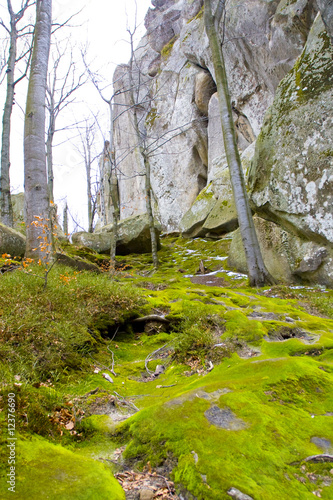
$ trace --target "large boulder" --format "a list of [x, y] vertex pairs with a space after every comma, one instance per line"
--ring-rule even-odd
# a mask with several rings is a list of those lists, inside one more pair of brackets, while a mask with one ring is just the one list
[[284, 228], [291, 230], [303, 238], [325, 245], [333, 246], [333, 156], [332, 148], [333, 136], [333, 49], [319, 14], [318, 14], [303, 52], [292, 70], [282, 81], [278, 88], [272, 107], [268, 110], [265, 121], [257, 141], [256, 151], [249, 174], [249, 180], [252, 201], [258, 214], [262, 217], [276, 222]]
[[[134, 216], [121, 220], [118, 225], [118, 230], [117, 247], [116, 251], [118, 255], [126, 255], [132, 253], [142, 254], [151, 252], [151, 239], [147, 214], [142, 215]], [[110, 224], [101, 228], [98, 232], [93, 233], [81, 232], [75, 233], [72, 237], [73, 244], [87, 247], [99, 253], [109, 253], [111, 246], [111, 239], [112, 225]], [[156, 223], [155, 230], [159, 247], [159, 241], [160, 227]]]
[[[229, 171], [223, 148], [220, 144], [219, 149], [216, 145], [216, 153], [214, 167], [215, 173], [212, 177], [210, 174], [211, 181], [207, 187], [202, 190], [189, 209], [184, 215], [180, 223], [180, 229], [184, 237], [210, 237], [214, 238], [235, 230], [238, 226], [238, 220], [236, 208], [234, 201], [232, 188]], [[242, 153], [241, 158], [244, 176], [246, 176], [249, 166], [253, 157], [255, 144], [253, 143]], [[223, 154], [217, 155], [218, 148]]]
[[[300, 238], [296, 235], [283, 229], [278, 225], [274, 223], [255, 216], [254, 221], [260, 247], [266, 267], [273, 277], [280, 282], [293, 283], [298, 283], [321, 284], [329, 287], [333, 287], [333, 249], [328, 246], [323, 245]], [[233, 236], [229, 254], [228, 265], [240, 272], [247, 273], [247, 267], [245, 255], [239, 228]]]
[[212, 185], [210, 184], [204, 189], [203, 189], [190, 208], [185, 214], [180, 222], [180, 229], [184, 237], [192, 237], [203, 236], [204, 234], [202, 227], [205, 221], [213, 209], [216, 204], [216, 199], [212, 191]]
[[12, 258], [17, 257], [24, 257], [26, 245], [26, 240], [25, 236], [20, 233], [19, 232], [0, 223], [0, 255], [5, 254], [5, 253], [11, 255]]
[[17, 194], [13, 194], [11, 195], [11, 199], [13, 211], [13, 215], [14, 229], [25, 234], [25, 229], [24, 206], [24, 193], [19, 193]]

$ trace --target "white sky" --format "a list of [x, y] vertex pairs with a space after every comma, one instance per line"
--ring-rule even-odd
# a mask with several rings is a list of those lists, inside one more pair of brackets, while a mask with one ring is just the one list
[[[126, 29], [128, 25], [133, 27], [135, 20], [135, 12], [137, 8], [137, 23], [140, 27], [138, 33], [142, 36], [145, 30], [143, 23], [144, 17], [151, 4], [151, 0], [91, 0], [53, 0], [53, 20], [63, 21], [78, 11], [83, 10], [72, 22], [73, 28], [64, 28], [58, 32], [63, 37], [70, 35], [78, 46], [88, 43], [87, 59], [92, 70], [98, 72], [104, 80], [104, 86], [112, 82], [113, 72], [117, 64], [127, 63], [130, 56], [128, 40]], [[75, 131], [64, 133], [60, 132], [55, 135], [54, 145], [61, 143], [54, 148], [55, 200], [59, 207], [58, 213], [61, 215], [65, 197], [67, 199], [71, 212], [82, 226], [87, 226], [86, 179], [84, 165], [76, 147], [80, 141], [67, 137], [76, 135]], [[23, 191], [23, 123], [27, 83], [23, 82], [16, 87], [16, 104], [13, 111], [11, 146], [11, 179], [12, 191], [16, 193]], [[76, 103], [64, 110], [57, 125], [61, 127], [76, 120], [81, 120], [91, 115], [91, 111], [99, 113], [99, 125], [106, 137], [108, 132], [108, 110], [95, 89], [91, 84], [86, 84], [76, 95]], [[0, 0], [0, 18], [7, 22], [7, 0]], [[0, 88], [0, 109], [3, 110], [6, 86], [4, 81]], [[103, 140], [101, 135], [96, 141], [96, 153], [102, 152]], [[21, 0], [12, 0], [13, 8], [17, 11], [21, 4]], [[112, 87], [105, 89], [105, 95], [108, 99], [112, 94]], [[78, 69], [84, 71], [82, 63], [78, 55]], [[0, 27], [0, 38], [5, 37], [5, 31]]]

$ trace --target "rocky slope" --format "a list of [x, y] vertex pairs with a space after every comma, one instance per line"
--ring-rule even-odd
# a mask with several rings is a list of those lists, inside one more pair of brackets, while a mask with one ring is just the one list
[[[71, 268], [57, 264], [51, 270], [45, 290], [42, 268], [30, 263], [31, 272], [14, 269], [7, 273], [7, 259], [0, 259], [0, 498], [6, 500], [14, 496], [7, 483], [11, 410], [15, 401], [16, 427], [15, 497], [19, 500], [46, 498], [52, 500], [126, 500], [178, 499], [183, 500], [276, 500], [333, 498], [333, 400], [332, 395], [333, 369], [333, 291], [314, 287], [275, 287], [256, 290], [247, 287], [246, 276], [231, 273], [225, 266], [230, 240], [184, 239], [170, 236], [163, 239], [159, 253], [160, 269], [153, 274], [149, 254], [122, 256], [121, 269], [112, 281], [107, 273], [74, 272]], [[100, 256], [81, 247], [77, 252], [98, 261], [102, 268], [109, 255]], [[202, 258], [212, 272], [201, 273], [198, 269]]]
[[[331, 286], [333, 282], [331, 249], [332, 245], [332, 203], [329, 198], [332, 187], [332, 44], [332, 7], [329, 1], [297, 0], [246, 1], [241, 3], [231, 0], [228, 4], [225, 22], [225, 34], [220, 26], [237, 134], [245, 173], [250, 172], [249, 185], [254, 211], [261, 217], [258, 226], [264, 252], [268, 224], [270, 233], [278, 232], [280, 240], [290, 240], [283, 254], [282, 279], [317, 281]], [[224, 150], [215, 91], [214, 74], [208, 41], [204, 30], [202, 0], [155, 0], [145, 19], [147, 32], [136, 51], [132, 69], [141, 137], [150, 162], [155, 215], [166, 232], [179, 231], [188, 236], [219, 236], [238, 227]], [[133, 127], [129, 86], [129, 65], [118, 66], [114, 79], [115, 91], [115, 155], [118, 171], [121, 219], [145, 212], [144, 167], [139, 153], [137, 135]], [[231, 263], [243, 269], [241, 256], [233, 254]], [[319, 12], [320, 8], [324, 18], [324, 24]], [[309, 259], [317, 263], [307, 265]]]

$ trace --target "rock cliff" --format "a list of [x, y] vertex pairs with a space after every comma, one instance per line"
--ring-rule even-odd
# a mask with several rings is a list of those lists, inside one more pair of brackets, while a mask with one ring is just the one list
[[[333, 279], [331, 254], [333, 241], [332, 202], [332, 44], [332, 2], [328, 0], [254, 0], [241, 2], [230, 0], [224, 22], [220, 26], [239, 149], [242, 153], [243, 169], [248, 178], [253, 210], [276, 231], [284, 232], [283, 241], [297, 242], [298, 251], [286, 250], [284, 279], [309, 279], [332, 285]], [[146, 33], [135, 52], [132, 64], [132, 77], [129, 78], [130, 65], [120, 65], [114, 75], [115, 101], [114, 151], [118, 178], [121, 219], [145, 212], [144, 167], [140, 147], [144, 149], [150, 163], [154, 213], [166, 232], [179, 231], [188, 236], [220, 236], [237, 228], [237, 220], [224, 150], [218, 110], [213, 66], [203, 21], [203, 0], [154, 0], [145, 18]], [[133, 92], [140, 130], [139, 139], [133, 123]], [[267, 224], [259, 223], [260, 241], [267, 239]], [[233, 253], [230, 262], [242, 269], [240, 257]]]

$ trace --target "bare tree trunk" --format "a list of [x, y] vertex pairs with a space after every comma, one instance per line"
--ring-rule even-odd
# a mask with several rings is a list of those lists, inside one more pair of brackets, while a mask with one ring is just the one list
[[158, 252], [156, 233], [154, 222], [152, 207], [151, 200], [151, 195], [150, 172], [150, 164], [149, 159], [146, 153], [142, 151], [143, 159], [144, 157], [145, 173], [146, 173], [145, 178], [146, 203], [146, 206], [148, 217], [151, 238], [152, 252], [153, 264], [155, 269], [157, 269], [159, 265], [158, 257], [157, 250]]
[[32, 258], [38, 258], [49, 261], [52, 250], [51, 245], [50, 215], [46, 168], [45, 139], [45, 105], [48, 63], [50, 43], [52, 16], [52, 0], [36, 0], [36, 20], [29, 83], [27, 97], [24, 130], [24, 149], [26, 228], [26, 256]]
[[114, 138], [113, 129], [114, 125], [113, 120], [113, 114], [112, 99], [110, 99], [108, 103], [109, 105], [110, 127], [110, 142], [108, 152], [110, 167], [109, 189], [113, 208], [112, 215], [112, 228], [111, 237], [110, 260], [110, 270], [111, 274], [114, 272], [116, 263], [116, 248], [118, 236], [118, 223], [120, 214], [119, 203], [118, 187], [118, 183], [114, 161], [113, 154], [113, 142]]
[[68, 207], [67, 202], [66, 202], [63, 214], [63, 231], [66, 236], [67, 238], [68, 236]]
[[87, 151], [86, 165], [87, 185], [87, 189], [88, 211], [88, 232], [92, 233], [93, 231], [93, 219], [92, 200], [91, 179], [91, 155], [90, 144], [87, 135], [87, 145], [86, 143]]
[[47, 168], [47, 177], [49, 197], [49, 201], [54, 204], [54, 184], [53, 161], [53, 153], [52, 149], [53, 139], [55, 131], [55, 127], [53, 118], [50, 114], [50, 121], [47, 134], [46, 148]]
[[13, 212], [10, 191], [10, 143], [11, 121], [11, 116], [13, 107], [14, 95], [14, 74], [16, 58], [17, 44], [17, 32], [15, 19], [13, 15], [11, 15], [11, 23], [10, 43], [9, 56], [7, 66], [7, 90], [6, 99], [3, 116], [2, 145], [1, 160], [0, 194], [1, 222], [8, 226], [13, 227]]
[[[7, 83], [6, 98], [3, 115], [1, 163], [0, 188], [0, 218], [1, 222], [8, 226], [13, 227], [13, 211], [10, 192], [10, 145], [11, 123], [11, 118], [14, 101], [15, 89], [16, 84], [26, 76], [27, 70], [29, 63], [29, 58], [27, 65], [26, 72], [19, 77], [15, 82], [15, 68], [17, 55], [18, 23], [23, 17], [26, 11], [31, 4], [31, 0], [27, 0], [21, 3], [21, 9], [16, 14], [13, 10], [11, 0], [7, 0], [7, 5], [10, 18], [10, 29], [5, 26], [1, 21], [2, 26], [6, 29], [10, 37], [9, 55], [7, 63]], [[23, 30], [20, 28], [21, 37]]]
[[[231, 104], [225, 67], [223, 55], [217, 32], [216, 20], [212, 13], [211, 4], [211, 0], [205, 0], [204, 7], [204, 12], [205, 28], [209, 41], [215, 73], [215, 79], [217, 88], [220, 114], [225, 150], [230, 173], [231, 180], [241, 235], [246, 257], [248, 269], [250, 286], [255, 286], [259, 287], [268, 284], [272, 284], [274, 281], [267, 270], [263, 261], [254, 225], [246, 189], [240, 157], [237, 146], [233, 120]], [[224, 9], [224, 2], [220, 2], [219, 7], [221, 16], [221, 10]]]

